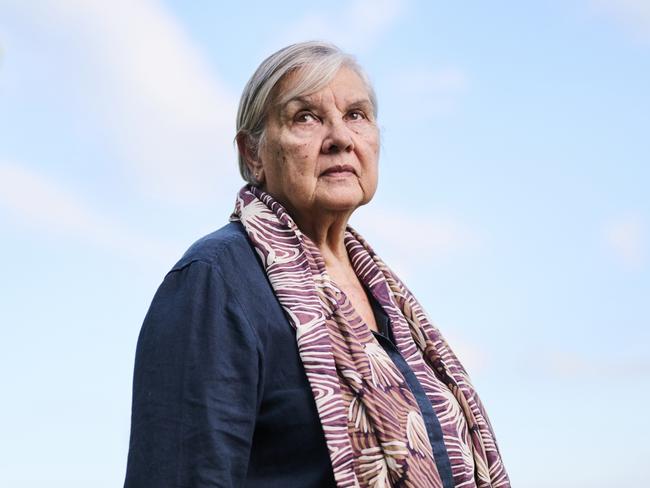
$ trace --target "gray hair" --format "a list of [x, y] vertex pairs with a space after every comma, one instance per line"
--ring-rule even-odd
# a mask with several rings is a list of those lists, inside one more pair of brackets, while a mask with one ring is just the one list
[[[377, 112], [376, 94], [367, 76], [355, 59], [332, 44], [318, 41], [310, 41], [290, 45], [272, 54], [261, 63], [244, 88], [240, 101], [236, 123], [237, 138], [244, 136], [249, 150], [254, 153], [258, 153], [264, 134], [266, 119], [272, 105], [276, 103], [282, 104], [295, 97], [317, 92], [328, 84], [336, 75], [340, 68], [344, 66], [353, 70], [365, 83], [375, 117]], [[287, 75], [300, 71], [296, 85], [285, 93], [277, 94], [274, 90]], [[258, 183], [251, 173], [244, 155], [240, 149], [238, 156], [240, 173], [245, 181], [254, 185]]]

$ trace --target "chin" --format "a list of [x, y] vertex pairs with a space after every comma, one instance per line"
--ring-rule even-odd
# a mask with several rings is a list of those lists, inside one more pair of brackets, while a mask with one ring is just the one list
[[333, 195], [323, 199], [319, 202], [321, 207], [333, 211], [351, 211], [369, 202], [371, 198], [366, 198], [362, 195], [341, 195], [333, 196]]
[[373, 187], [371, 192], [366, 191], [359, 185], [342, 185], [338, 187], [323, 189], [317, 196], [318, 207], [332, 211], [351, 211], [359, 207], [368, 203], [372, 198], [375, 192]]

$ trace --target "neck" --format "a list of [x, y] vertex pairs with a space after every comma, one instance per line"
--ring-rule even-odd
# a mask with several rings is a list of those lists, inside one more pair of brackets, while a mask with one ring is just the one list
[[296, 224], [303, 233], [311, 239], [318, 248], [325, 262], [326, 267], [337, 265], [350, 262], [347, 253], [344, 242], [344, 238], [348, 220], [353, 211], [339, 212], [327, 212], [317, 215], [310, 213], [303, 215], [299, 212], [293, 211], [291, 214]]
[[260, 190], [267, 192], [282, 204], [302, 233], [311, 239], [319, 250], [325, 262], [327, 268], [343, 266], [351, 266], [345, 246], [344, 239], [348, 221], [355, 208], [338, 211], [314, 210], [310, 208], [297, 210], [288, 200], [276, 195], [271, 194], [264, 184]]

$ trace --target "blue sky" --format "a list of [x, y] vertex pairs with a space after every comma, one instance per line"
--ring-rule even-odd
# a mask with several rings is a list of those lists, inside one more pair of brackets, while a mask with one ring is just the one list
[[353, 215], [353, 224], [407, 282], [464, 361], [488, 409], [514, 486], [525, 488], [650, 485], [647, 404], [650, 399], [650, 142], [650, 4], [644, 0], [601, 0], [457, 2], [430, 1], [227, 2], [45, 0], [40, 2], [0, 0], [0, 220], [3, 250], [0, 341], [0, 375], [4, 392], [0, 410], [0, 485], [15, 487], [114, 487], [122, 483], [128, 444], [132, 365], [137, 334], [153, 293], [167, 270], [194, 240], [226, 223], [240, 182], [232, 143], [236, 105], [243, 85], [262, 58], [290, 42], [315, 38], [331, 40], [357, 56], [377, 87], [382, 138], [380, 187], [374, 201]]

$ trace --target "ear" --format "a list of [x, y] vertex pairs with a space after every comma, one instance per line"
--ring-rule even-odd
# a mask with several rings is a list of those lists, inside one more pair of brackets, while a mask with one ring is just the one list
[[257, 149], [251, 140], [250, 136], [244, 132], [237, 133], [236, 139], [238, 150], [245, 162], [250, 172], [258, 183], [260, 185], [264, 182], [263, 166], [261, 160], [258, 158]]

